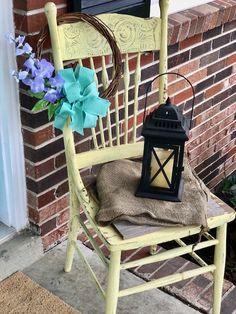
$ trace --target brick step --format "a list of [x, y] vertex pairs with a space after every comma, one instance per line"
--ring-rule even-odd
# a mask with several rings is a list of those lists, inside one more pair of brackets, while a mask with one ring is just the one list
[[[192, 278], [161, 288], [164, 291], [174, 296], [182, 301], [203, 312], [204, 313], [210, 313], [212, 306], [213, 278], [212, 273], [208, 273]], [[186, 271], [200, 267], [198, 265], [182, 257], [176, 257], [171, 260], [163, 261], [141, 266], [135, 268], [129, 269], [132, 273], [146, 281], [149, 281], [178, 272]], [[225, 279], [223, 289], [222, 305], [221, 314], [236, 314], [236, 288], [234, 284]], [[122, 261], [126, 262], [139, 259], [150, 255], [148, 246], [140, 249], [126, 251], [122, 253]], [[95, 237], [96, 241], [106, 256], [109, 254], [107, 248]], [[83, 242], [83, 244], [92, 249], [92, 247], [85, 236], [81, 235], [79, 239]], [[165, 249], [161, 247], [158, 247], [158, 252], [164, 251]]]

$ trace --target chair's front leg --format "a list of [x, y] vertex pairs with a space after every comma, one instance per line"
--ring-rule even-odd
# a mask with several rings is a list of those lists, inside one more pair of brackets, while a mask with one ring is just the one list
[[214, 262], [216, 269], [214, 272], [214, 282], [213, 301], [213, 309], [212, 313], [215, 314], [220, 314], [222, 295], [223, 284], [224, 278], [225, 265], [226, 253], [226, 237], [227, 225], [226, 223], [216, 228], [216, 238], [218, 239], [219, 243], [215, 246]]
[[108, 314], [115, 314], [117, 306], [119, 289], [120, 275], [120, 267], [121, 251], [114, 251], [116, 252], [111, 252], [109, 268], [108, 274], [108, 278], [106, 294], [106, 309], [105, 313]]

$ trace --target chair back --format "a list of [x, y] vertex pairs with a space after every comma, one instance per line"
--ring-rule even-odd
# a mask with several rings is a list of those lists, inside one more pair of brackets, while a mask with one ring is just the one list
[[[150, 54], [151, 58], [156, 59], [156, 70], [153, 77], [157, 74], [167, 72], [167, 14], [168, 0], [159, 0], [161, 16], [147, 19], [115, 13], [98, 15], [98, 17], [113, 33], [122, 54], [123, 66], [123, 74], [118, 89], [113, 97], [109, 99], [111, 103], [106, 118], [99, 118], [97, 127], [86, 131], [86, 137], [91, 139], [88, 151], [77, 154], [69, 119], [65, 125], [63, 132], [69, 179], [71, 175], [79, 186], [79, 191], [85, 189], [77, 169], [89, 168], [94, 165], [118, 159], [142, 156], [143, 146], [140, 135], [143, 119], [144, 96], [140, 97], [140, 88], [145, 88], [144, 85], [140, 86], [141, 80], [146, 80], [142, 76], [141, 65], [143, 59], [147, 58], [147, 53], [159, 50], [159, 63], [157, 54]], [[57, 10], [55, 4], [51, 2], [46, 4], [45, 9], [49, 27], [55, 70], [63, 69], [66, 64], [76, 61], [83, 66], [89, 67], [95, 71], [95, 80], [99, 89], [106, 89], [114, 74], [113, 63], [110, 46], [104, 37], [93, 27], [84, 21], [74, 22], [64, 22], [59, 25], [57, 19]], [[163, 103], [166, 97], [165, 93], [166, 87], [166, 76], [161, 76], [159, 83], [159, 103]], [[73, 177], [76, 172], [77, 178]]]

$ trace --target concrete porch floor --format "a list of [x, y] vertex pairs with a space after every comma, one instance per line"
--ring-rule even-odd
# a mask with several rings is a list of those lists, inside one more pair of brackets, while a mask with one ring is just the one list
[[[100, 295], [95, 288], [91, 279], [87, 273], [82, 263], [76, 254], [73, 266], [71, 273], [64, 273], [63, 269], [66, 247], [66, 241], [44, 254], [43, 253], [40, 237], [31, 236], [30, 232], [26, 232], [0, 245], [0, 281], [8, 276], [15, 271], [20, 270], [42, 286], [56, 295], [67, 303], [80, 310], [82, 314], [104, 314], [104, 303]], [[174, 285], [165, 287], [164, 291], [157, 289], [127, 297], [121, 298], [118, 303], [118, 307], [117, 314], [143, 314], [149, 313], [184, 314], [211, 313], [212, 294], [212, 279], [211, 274], [206, 274], [178, 283]], [[148, 281], [157, 276], [167, 275], [171, 270], [172, 274], [178, 270], [190, 269], [196, 267], [196, 265], [180, 257], [171, 261], [142, 266], [138, 268], [132, 269], [132, 273], [127, 271], [122, 271], [121, 281], [121, 285], [125, 287], [134, 285], [144, 281]], [[236, 287], [225, 279], [224, 286], [221, 314], [236, 314]], [[87, 247], [88, 243], [85, 239], [80, 239], [84, 242], [79, 241], [79, 245], [88, 259], [91, 263], [103, 286], [105, 286], [105, 279], [106, 269], [94, 252]], [[126, 260], [131, 260], [138, 255], [142, 257], [150, 252], [148, 248], [144, 248], [140, 250], [128, 252], [122, 258]], [[100, 248], [105, 251], [105, 247]]]
[[[64, 274], [63, 267], [65, 257], [66, 243], [64, 242], [45, 254], [46, 255], [22, 271], [32, 279], [75, 308], [81, 311], [82, 314], [104, 314], [104, 303], [101, 296], [97, 291], [78, 256], [76, 254], [72, 271]], [[177, 314], [197, 314], [197, 311], [173, 297], [158, 289], [155, 289], [150, 291], [119, 299], [118, 305], [117, 314], [142, 314], [147, 313], [152, 314], [156, 313]], [[105, 279], [106, 269], [94, 252], [80, 243], [81, 248], [88, 259], [99, 278], [103, 286], [105, 285]], [[121, 278], [121, 285], [130, 286], [144, 281], [128, 271], [123, 271]]]

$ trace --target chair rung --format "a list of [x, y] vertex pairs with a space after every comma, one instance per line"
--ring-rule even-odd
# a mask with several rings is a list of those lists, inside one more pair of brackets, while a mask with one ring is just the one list
[[109, 262], [106, 258], [99, 246], [98, 246], [96, 242], [90, 233], [87, 227], [83, 222], [84, 221], [80, 220], [80, 223], [83, 228], [84, 233], [85, 233], [94, 249], [97, 253], [101, 260], [104, 264], [106, 266], [108, 266]]
[[[175, 248], [158, 254], [153, 256], [149, 256], [141, 259], [121, 264], [120, 268], [123, 270], [123, 269], [127, 269], [138, 266], [152, 263], [165, 260], [179, 256], [190, 253], [191, 255], [192, 251], [193, 245], [185, 245], [187, 246]], [[199, 243], [195, 246], [194, 251], [198, 250], [218, 244], [218, 240], [210, 240], [203, 242]], [[205, 266], [207, 265], [202, 265]]]
[[118, 297], [122, 297], [141, 292], [167, 285], [171, 284], [194, 277], [201, 274], [214, 271], [216, 268], [215, 264], [199, 268], [176, 274], [175, 274], [161, 278], [133, 287], [125, 289], [119, 291]]
[[84, 264], [85, 267], [86, 265], [87, 270], [89, 273], [91, 277], [94, 281], [97, 289], [101, 294], [103, 297], [104, 299], [105, 297], [105, 292], [98, 280], [97, 277], [91, 267], [87, 260], [84, 256], [83, 254], [77, 245], [75, 241], [74, 244], [74, 245], [77, 252], [79, 256]]
[[[197, 246], [199, 250], [199, 244], [201, 243], [197, 243], [194, 249], [195, 250], [191, 252], [189, 252], [189, 253], [196, 262], [201, 266], [207, 266], [208, 264], [198, 255], [194, 252], [197, 249], [195, 249]], [[176, 239], [175, 242], [179, 244], [182, 247], [186, 247], [187, 245], [180, 239]], [[217, 241], [216, 242], [215, 244], [218, 244], [218, 240], [214, 239], [215, 240], [209, 240], [205, 242], [200, 242], [203, 243], [205, 243]]]

